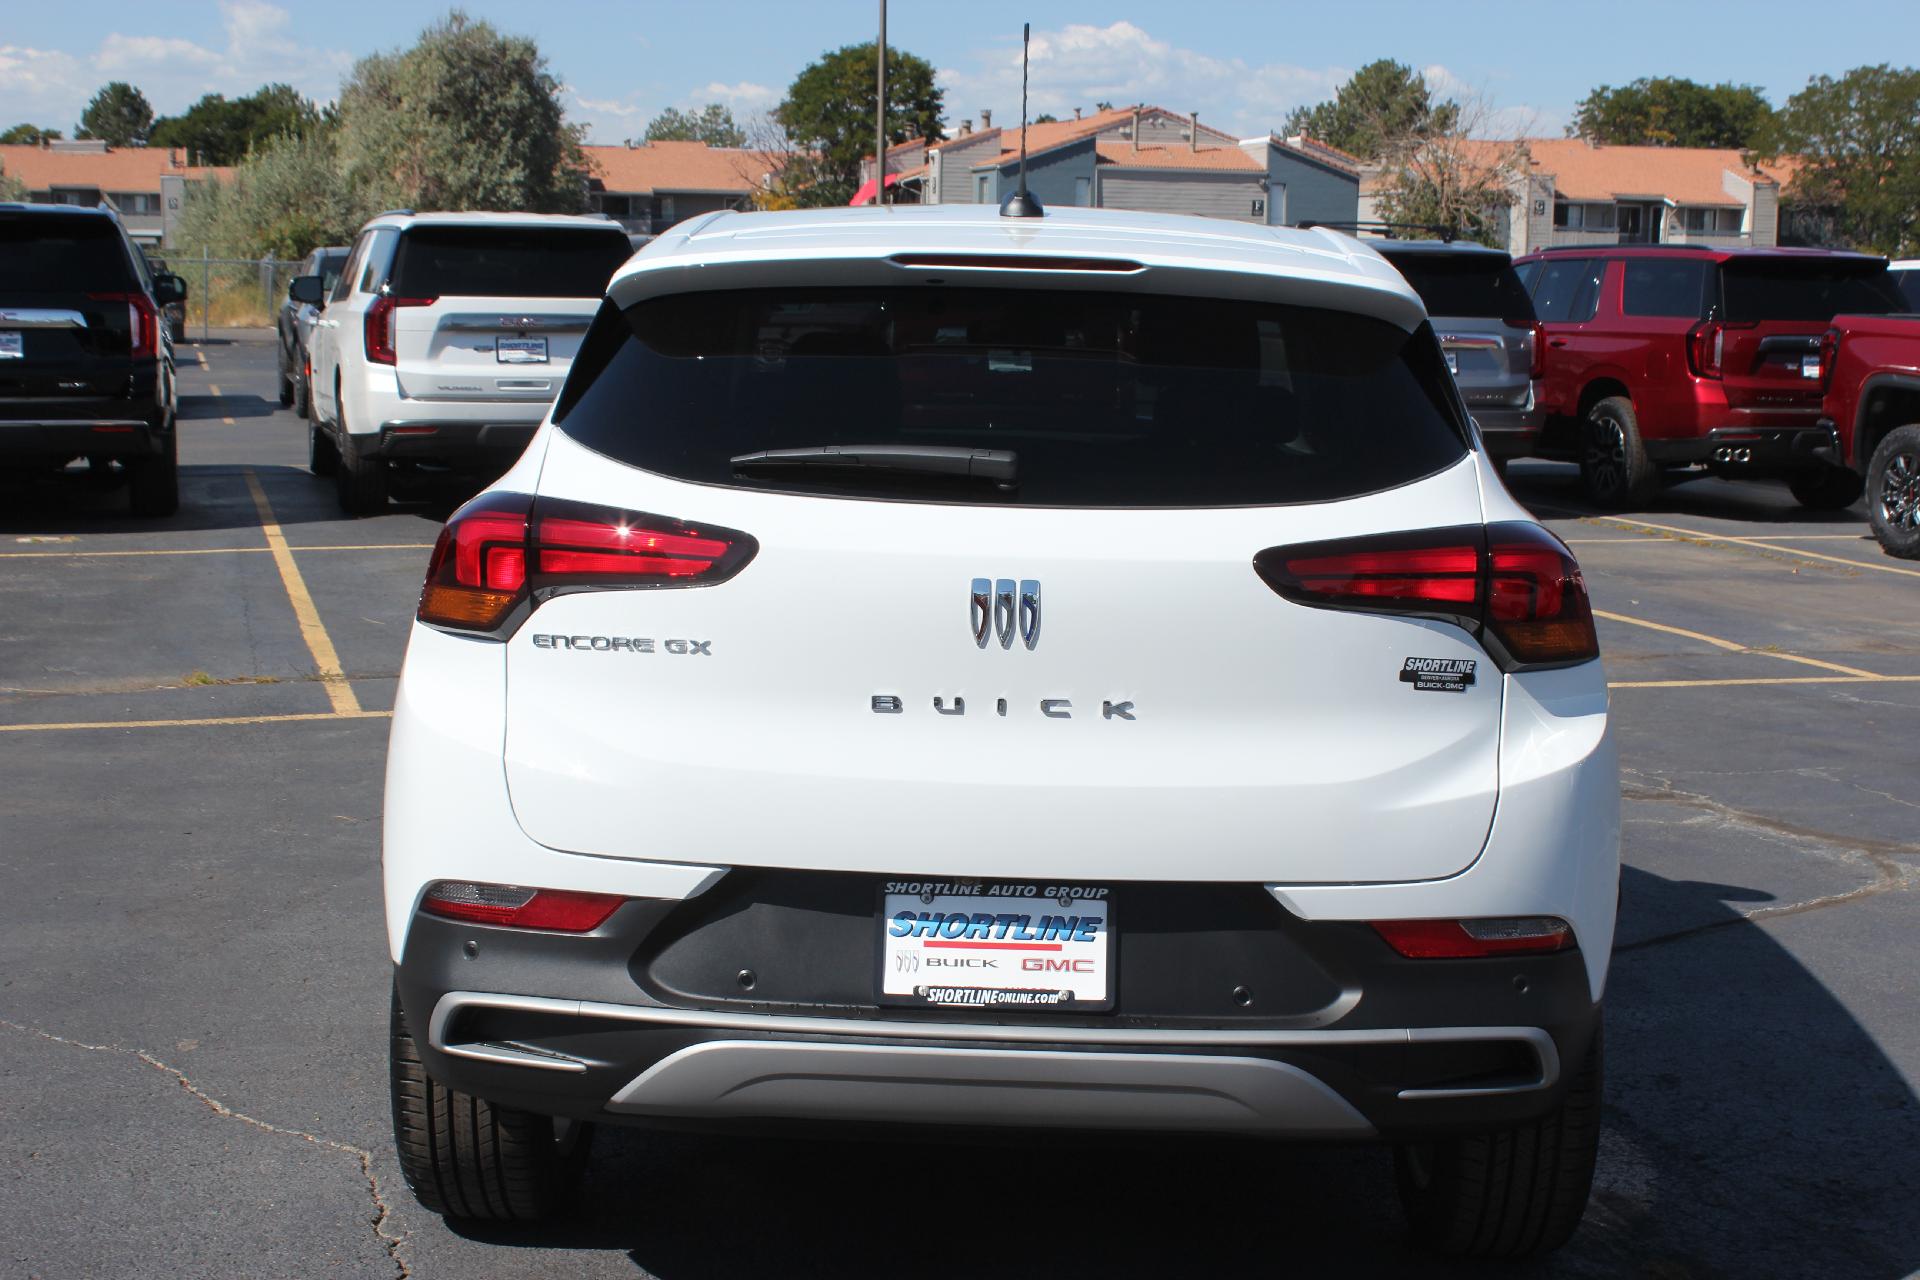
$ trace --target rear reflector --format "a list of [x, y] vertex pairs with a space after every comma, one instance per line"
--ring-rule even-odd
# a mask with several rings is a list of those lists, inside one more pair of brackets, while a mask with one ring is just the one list
[[1418, 959], [1433, 958], [1474, 958], [1510, 954], [1555, 952], [1573, 945], [1572, 928], [1563, 920], [1552, 917], [1521, 917], [1454, 920], [1406, 920], [1373, 922], [1373, 929], [1402, 956]]
[[466, 882], [440, 881], [430, 886], [422, 902], [422, 910], [437, 916], [476, 923], [559, 932], [584, 933], [599, 927], [628, 899], [618, 895]]
[[1572, 665], [1599, 656], [1590, 606], [1578, 566], [1564, 544], [1540, 526], [1518, 521], [1405, 532], [1264, 550], [1254, 557], [1255, 572], [1277, 593], [1295, 603], [1329, 609], [1419, 616], [1456, 624], [1479, 638], [1503, 669]]
[[716, 585], [729, 579], [757, 552], [756, 540], [740, 532], [639, 513], [507, 493], [489, 493], [475, 499], [449, 518], [432, 553], [417, 615], [421, 622], [448, 630], [503, 638], [528, 610], [555, 595], [573, 591]]

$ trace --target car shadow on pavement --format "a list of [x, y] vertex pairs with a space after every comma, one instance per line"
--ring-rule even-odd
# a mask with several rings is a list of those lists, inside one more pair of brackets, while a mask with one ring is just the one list
[[279, 408], [278, 402], [259, 395], [226, 393], [219, 396], [200, 394], [183, 394], [180, 398], [180, 418], [186, 421], [217, 421], [226, 416], [237, 420], [270, 418]]
[[[886, 1141], [750, 1140], [603, 1128], [575, 1220], [539, 1232], [463, 1232], [504, 1246], [624, 1251], [639, 1271], [667, 1280], [773, 1276], [983, 1276], [1488, 1275], [1487, 1264], [1444, 1266], [1407, 1248], [1386, 1152], [1366, 1147], [1103, 1141], [1068, 1132], [957, 1146], [905, 1131]], [[1666, 879], [1629, 868], [1624, 877], [1623, 951], [1616, 959], [1608, 997], [1608, 1123], [1593, 1201], [1574, 1241], [1552, 1258], [1499, 1271], [1508, 1277], [1800, 1277], [1827, 1275], [1896, 1280], [1920, 1264], [1920, 1103], [1899, 1071], [1813, 973], [1728, 903], [1766, 900], [1756, 891]]]
[[1596, 508], [1582, 491], [1576, 467], [1528, 460], [1510, 464], [1506, 482], [1514, 498], [1543, 518], [1559, 518], [1568, 514], [1652, 518], [1686, 516], [1733, 521], [1855, 528], [1869, 541], [1865, 509], [1861, 502], [1841, 511], [1815, 510], [1799, 505], [1783, 482], [1743, 481], [1731, 482], [1705, 476], [1667, 485], [1642, 506], [1617, 510]]
[[[338, 507], [333, 483], [302, 468], [280, 465], [181, 465], [179, 509], [172, 517], [137, 518], [129, 512], [126, 484], [119, 476], [102, 477], [76, 465], [54, 475], [0, 478], [0, 537], [128, 534], [133, 536], [259, 528], [262, 519], [243, 475], [252, 470], [268, 496], [276, 522], [282, 526], [352, 521]], [[417, 515], [441, 521], [479, 486], [477, 481], [455, 478], [400, 487], [389, 513]]]

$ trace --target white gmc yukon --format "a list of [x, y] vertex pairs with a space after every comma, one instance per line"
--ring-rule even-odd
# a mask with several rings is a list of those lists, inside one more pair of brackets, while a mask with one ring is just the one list
[[602, 218], [527, 214], [394, 212], [375, 218], [362, 229], [330, 293], [319, 276], [296, 278], [293, 300], [324, 306], [311, 338], [310, 461], [315, 474], [335, 476], [343, 510], [365, 515], [385, 508], [393, 467], [419, 465], [504, 469], [531, 438], [560, 387], [613, 271], [630, 256], [630, 242], [621, 227]]
[[711, 216], [661, 236], [615, 276], [551, 414], [514, 468], [450, 519], [431, 558], [394, 713], [384, 826], [396, 1141], [423, 1203], [454, 1218], [526, 1221], [563, 1208], [596, 1123], [755, 1126], [770, 1122], [1222, 1134], [1389, 1144], [1415, 1236], [1445, 1254], [1514, 1255], [1555, 1248], [1580, 1221], [1598, 1144], [1601, 1018], [1618, 883], [1618, 778], [1603, 674], [1583, 578], [1569, 550], [1508, 498], [1464, 409], [1418, 297], [1378, 254], [1341, 235], [1078, 208], [1036, 216], [931, 207]]

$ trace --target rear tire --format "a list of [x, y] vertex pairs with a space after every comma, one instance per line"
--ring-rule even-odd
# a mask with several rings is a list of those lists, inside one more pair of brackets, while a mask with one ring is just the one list
[[1580, 459], [1582, 485], [1589, 500], [1602, 507], [1616, 509], [1644, 505], [1659, 491], [1660, 475], [1646, 453], [1631, 400], [1625, 396], [1608, 397], [1591, 406], [1581, 424]]
[[1397, 1147], [1395, 1157], [1398, 1188], [1417, 1245], [1451, 1257], [1513, 1258], [1549, 1252], [1565, 1243], [1579, 1225], [1588, 1197], [1597, 1159], [1601, 1119], [1602, 1037], [1598, 1030], [1558, 1109], [1537, 1121], [1502, 1131]]
[[1868, 515], [1875, 537], [1888, 555], [1909, 559], [1920, 559], [1920, 422], [1896, 428], [1880, 441], [1869, 462], [1866, 481]]
[[163, 517], [173, 515], [178, 509], [178, 426], [167, 432], [162, 454], [127, 460], [126, 467], [129, 484], [130, 509], [134, 515], [142, 517]]
[[1825, 466], [1818, 470], [1795, 475], [1788, 482], [1793, 497], [1803, 506], [1811, 510], [1830, 511], [1844, 510], [1858, 501], [1865, 489], [1865, 480], [1851, 469], [1835, 466]]
[[390, 472], [385, 460], [366, 457], [359, 453], [352, 437], [347, 431], [342, 409], [336, 439], [337, 464], [334, 471], [338, 500], [342, 510], [351, 515], [371, 515], [383, 512], [388, 505]]
[[568, 1201], [583, 1176], [593, 1126], [497, 1105], [441, 1086], [426, 1073], [396, 990], [392, 998], [390, 1032], [390, 1087], [395, 1145], [408, 1186], [423, 1206], [450, 1219], [525, 1224], [552, 1217]]
[[286, 352], [283, 345], [279, 361], [278, 396], [279, 404], [283, 407], [292, 407], [295, 395], [293, 378], [288, 365]]

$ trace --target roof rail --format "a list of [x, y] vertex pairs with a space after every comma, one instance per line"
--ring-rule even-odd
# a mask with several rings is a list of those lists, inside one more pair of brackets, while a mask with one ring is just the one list
[[1304, 220], [1291, 225], [1303, 229], [1319, 228], [1354, 233], [1365, 231], [1375, 232], [1387, 239], [1404, 239], [1400, 232], [1420, 232], [1449, 243], [1459, 238], [1460, 232], [1457, 227], [1440, 225], [1369, 220], [1346, 221]]

